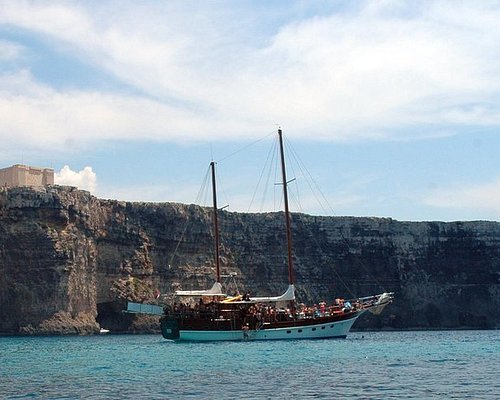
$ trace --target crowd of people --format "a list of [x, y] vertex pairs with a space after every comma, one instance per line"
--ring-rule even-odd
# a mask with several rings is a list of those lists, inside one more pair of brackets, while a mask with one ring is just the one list
[[248, 310], [247, 318], [261, 324], [266, 322], [271, 323], [293, 319], [293, 314], [295, 311], [295, 319], [307, 319], [325, 317], [329, 316], [358, 310], [362, 308], [362, 304], [356, 302], [352, 303], [341, 299], [336, 299], [333, 305], [328, 305], [324, 302], [321, 302], [312, 306], [308, 306], [303, 303], [298, 304], [294, 312], [290, 307], [284, 308], [279, 308], [272, 304], [265, 304], [257, 303], [252, 305]]
[[193, 304], [183, 303], [174, 303], [173, 306], [165, 308], [165, 315], [174, 315], [183, 318], [205, 319], [218, 318], [236, 318], [242, 320], [244, 324], [248, 324], [253, 327], [257, 327], [261, 326], [265, 323], [272, 323], [294, 319], [294, 314], [296, 319], [308, 319], [325, 317], [333, 315], [340, 315], [347, 312], [356, 311], [363, 308], [363, 304], [356, 301], [346, 301], [343, 299], [337, 299], [330, 305], [323, 301], [308, 307], [303, 303], [297, 304], [294, 309], [287, 307], [279, 307], [274, 303], [251, 303], [246, 299], [241, 302], [223, 303], [213, 299], [206, 301], [201, 297], [198, 302]]

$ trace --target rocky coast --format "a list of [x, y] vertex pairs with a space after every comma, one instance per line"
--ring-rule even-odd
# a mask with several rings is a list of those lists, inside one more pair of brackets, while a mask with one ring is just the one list
[[[168, 297], [176, 288], [191, 289], [211, 286], [213, 279], [213, 239], [210, 210], [199, 206], [173, 203], [134, 203], [101, 199], [71, 187], [49, 186], [40, 188], [0, 188], [0, 334], [96, 334], [101, 326], [116, 332], [151, 332], [158, 329], [157, 318], [121, 313], [125, 300], [153, 302], [159, 293]], [[305, 302], [333, 301], [336, 297], [364, 296], [383, 291], [394, 291], [397, 299], [379, 316], [365, 315], [354, 325], [358, 329], [430, 329], [497, 328], [500, 324], [500, 223], [492, 221], [450, 222], [402, 222], [387, 218], [331, 217], [292, 214], [298, 298]], [[239, 289], [264, 295], [281, 293], [287, 286], [286, 255], [282, 213], [266, 213], [256, 214], [220, 212], [222, 273], [236, 273]]]

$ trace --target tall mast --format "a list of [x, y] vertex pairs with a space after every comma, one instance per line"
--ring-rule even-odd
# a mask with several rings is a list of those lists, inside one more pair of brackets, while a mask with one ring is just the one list
[[219, 245], [219, 240], [218, 215], [216, 186], [215, 167], [215, 163], [213, 160], [210, 164], [212, 176], [212, 181], [213, 203], [213, 219], [215, 242], [215, 252], [216, 274], [216, 282], [220, 283], [221, 279], [220, 278], [220, 268]]
[[288, 252], [288, 266], [289, 284], [293, 285], [295, 280], [294, 277], [293, 265], [292, 250], [292, 244], [291, 225], [289, 209], [288, 200], [287, 182], [286, 173], [284, 151], [282, 132], [281, 128], [279, 128], [278, 131], [280, 150], [283, 188], [284, 198], [285, 217], [286, 225], [287, 246]]

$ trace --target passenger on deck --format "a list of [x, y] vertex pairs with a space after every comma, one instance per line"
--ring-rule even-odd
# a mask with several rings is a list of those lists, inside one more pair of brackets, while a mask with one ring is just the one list
[[243, 333], [243, 337], [245, 340], [249, 338], [249, 333], [248, 335], [249, 329], [249, 324], [247, 323], [243, 325], [242, 328]]
[[319, 304], [320, 308], [320, 312], [321, 316], [324, 316], [326, 309], [326, 303], [323, 301], [322, 300]]

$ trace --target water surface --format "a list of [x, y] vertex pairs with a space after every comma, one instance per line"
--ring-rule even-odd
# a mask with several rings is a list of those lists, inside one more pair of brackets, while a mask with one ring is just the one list
[[322, 398], [399, 399], [403, 398], [500, 399], [500, 347], [498, 331], [419, 331], [415, 332], [379, 332], [351, 333], [346, 340], [309, 340], [258, 342], [192, 343], [172, 343], [154, 335], [110, 335], [79, 337], [0, 337], [0, 398], [68, 399], [72, 398], [93, 399], [105, 398], [112, 399], [135, 398], [152, 399], [203, 398], [225, 399], [236, 398]]

